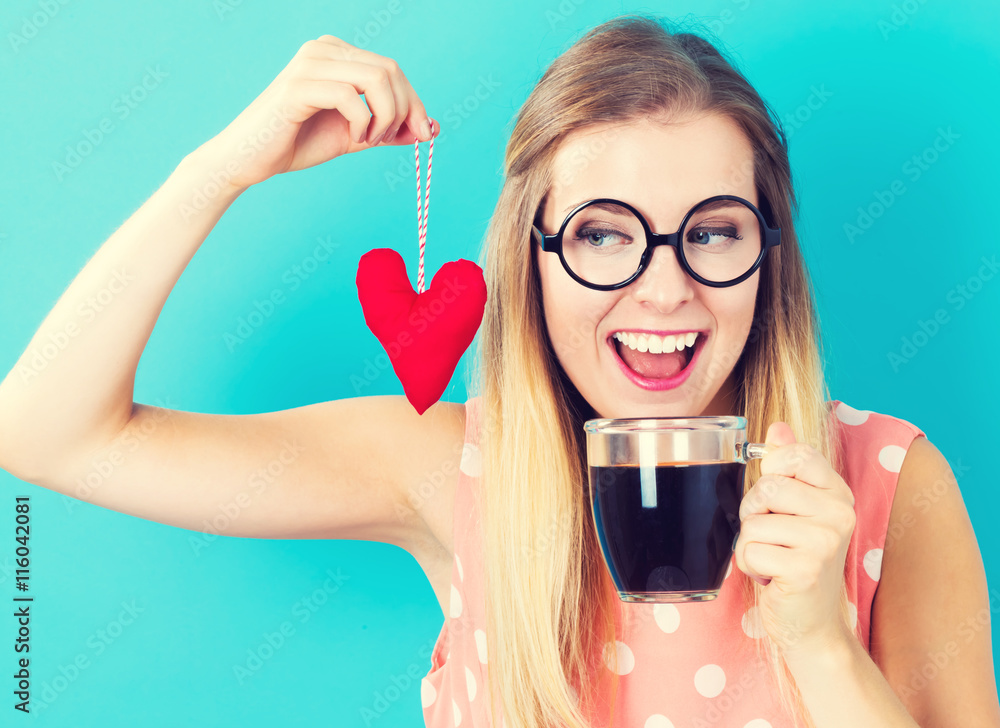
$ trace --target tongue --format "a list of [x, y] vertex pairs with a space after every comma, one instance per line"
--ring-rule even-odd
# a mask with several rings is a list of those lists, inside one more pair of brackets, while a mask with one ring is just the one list
[[656, 354], [639, 352], [626, 346], [619, 345], [618, 350], [621, 357], [628, 366], [642, 376], [651, 379], [666, 378], [674, 376], [683, 368], [687, 358], [683, 351], [666, 354]]

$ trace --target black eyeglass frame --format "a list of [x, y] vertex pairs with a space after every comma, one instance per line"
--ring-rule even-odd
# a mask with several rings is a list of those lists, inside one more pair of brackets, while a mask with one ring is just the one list
[[[763, 262], [769, 249], [780, 245], [780, 228], [770, 227], [761, 211], [748, 200], [734, 195], [717, 195], [701, 201], [688, 211], [676, 232], [659, 234], [652, 231], [643, 215], [630, 204], [611, 198], [599, 198], [582, 203], [567, 215], [557, 233], [549, 235], [543, 233], [538, 226], [537, 218], [531, 228], [532, 239], [545, 251], [557, 253], [565, 270], [574, 280], [591, 289], [604, 291], [620, 289], [632, 283], [647, 269], [656, 246], [665, 245], [673, 247], [679, 261], [687, 274], [703, 285], [720, 288], [735, 285], [745, 280], [755, 272]], [[643, 226], [646, 238], [646, 245], [636, 271], [624, 281], [616, 284], [595, 284], [580, 278], [570, 267], [563, 253], [563, 234], [571, 219], [584, 208], [599, 203], [611, 203], [626, 208], [634, 214]], [[756, 216], [763, 233], [760, 253], [751, 268], [739, 277], [723, 282], [710, 281], [697, 274], [689, 265], [683, 252], [680, 236], [690, 219], [703, 205], [720, 200], [732, 200], [745, 204]], [[762, 198], [764, 207], [770, 217], [771, 211], [766, 198]]]

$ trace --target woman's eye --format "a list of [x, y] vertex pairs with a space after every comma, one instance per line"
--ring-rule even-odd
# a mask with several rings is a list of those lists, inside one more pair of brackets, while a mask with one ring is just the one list
[[711, 244], [718, 245], [725, 244], [728, 240], [733, 239], [737, 240], [741, 239], [734, 228], [719, 228], [717, 229], [700, 229], [691, 231], [689, 237], [689, 241], [701, 246], [706, 246]]
[[577, 240], [584, 242], [587, 246], [595, 248], [605, 248], [615, 245], [628, 242], [628, 239], [620, 233], [612, 230], [598, 229], [584, 229], [577, 232]]

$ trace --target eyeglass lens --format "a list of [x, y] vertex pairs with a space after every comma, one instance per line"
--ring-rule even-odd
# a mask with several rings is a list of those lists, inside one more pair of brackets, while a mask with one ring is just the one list
[[[566, 263], [576, 275], [588, 282], [600, 285], [612, 285], [625, 281], [638, 270], [646, 243], [643, 225], [632, 211], [620, 205], [602, 202], [590, 205], [578, 211], [569, 221], [563, 233], [562, 247]], [[739, 277], [752, 268], [761, 251], [761, 232], [759, 220], [749, 206], [734, 200], [717, 200], [701, 206], [691, 215], [681, 232], [682, 254], [692, 270], [705, 279], [715, 282], [725, 282]]]

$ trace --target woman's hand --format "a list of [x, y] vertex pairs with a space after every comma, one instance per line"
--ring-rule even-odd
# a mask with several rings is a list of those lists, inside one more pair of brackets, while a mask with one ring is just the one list
[[824, 457], [808, 444], [795, 442], [794, 434], [786, 423], [776, 421], [768, 429], [765, 443], [775, 446], [761, 460], [761, 476], [743, 498], [740, 509], [741, 528], [735, 549], [736, 562], [739, 569], [764, 585], [758, 610], [763, 628], [785, 653], [823, 648], [849, 636], [840, 616], [839, 607], [847, 550], [855, 525], [854, 496], [849, 487]]
[[[426, 111], [403, 72], [393, 60], [353, 46], [334, 36], [326, 35], [304, 43], [289, 63], [252, 103], [221, 132], [196, 150], [194, 156], [238, 191], [277, 174], [304, 169], [340, 156], [381, 144], [404, 145], [431, 139]], [[435, 135], [440, 125], [433, 123]]]

